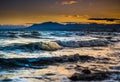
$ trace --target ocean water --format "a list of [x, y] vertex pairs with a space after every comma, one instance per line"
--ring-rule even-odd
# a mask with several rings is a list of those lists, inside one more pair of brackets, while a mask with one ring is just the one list
[[[98, 81], [106, 81], [110, 82], [115, 81], [120, 81], [120, 33], [114, 32], [113, 33], [107, 32], [89, 32], [69, 31], [0, 31], [0, 81], [3, 82], [55, 82], [64, 82], [79, 81], [83, 82], [84, 81], [93, 81], [91, 82]], [[81, 77], [76, 78], [76, 80], [69, 78], [76, 73], [76, 72], [81, 74], [85, 79], [81, 79]], [[103, 73], [107, 75], [105, 76], [99, 75], [97, 76], [102, 78], [100, 78], [92, 79], [96, 73]], [[86, 74], [81, 71], [88, 68], [91, 73], [86, 76]], [[81, 57], [73, 56], [76, 54], [80, 56]], [[77, 71], [76, 68], [80, 68]], [[71, 57], [73, 58], [71, 61]], [[56, 59], [60, 59], [59, 61]]]

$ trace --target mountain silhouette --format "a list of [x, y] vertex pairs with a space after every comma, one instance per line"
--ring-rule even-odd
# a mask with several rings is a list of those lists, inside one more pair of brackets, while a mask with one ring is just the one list
[[64, 26], [65, 25], [61, 24], [54, 22], [43, 22], [45, 23], [38, 24], [34, 24], [26, 29], [33, 30], [57, 30], [64, 29]]
[[[38, 24], [34, 24], [31, 26], [27, 27], [23, 27], [17, 26], [19, 27], [15, 26], [17, 27], [14, 26], [0, 26], [1, 27], [0, 30], [0, 31], [5, 30], [5, 31], [12, 30], [17, 31], [15, 30], [20, 31], [18, 30], [25, 31], [30, 31], [28, 30], [33, 31], [31, 30], [40, 31], [87, 31], [102, 32], [104, 31], [109, 32], [120, 32], [120, 24], [100, 24], [94, 23], [84, 24], [72, 23], [62, 24], [55, 22], [43, 22], [45, 23]], [[14, 27], [14, 29], [12, 28]]]
[[55, 31], [120, 31], [120, 24], [99, 24], [95, 23], [85, 24], [69, 23], [65, 25], [64, 24], [60, 24], [55, 22], [43, 22], [45, 23], [38, 24], [34, 24], [26, 29], [29, 30], [33, 30], [48, 31], [52, 31], [50, 30]]

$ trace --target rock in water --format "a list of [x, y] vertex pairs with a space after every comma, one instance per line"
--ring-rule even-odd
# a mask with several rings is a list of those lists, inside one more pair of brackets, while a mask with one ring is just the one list
[[55, 42], [35, 42], [37, 43], [32, 43], [21, 46], [19, 47], [24, 47], [31, 50], [45, 50], [52, 51], [56, 50], [61, 49], [61, 46]]
[[38, 47], [39, 49], [51, 51], [61, 49], [61, 46], [55, 42], [40, 42], [39, 44], [38, 42]]
[[85, 69], [81, 71], [85, 74], [91, 74], [91, 71], [89, 69]]

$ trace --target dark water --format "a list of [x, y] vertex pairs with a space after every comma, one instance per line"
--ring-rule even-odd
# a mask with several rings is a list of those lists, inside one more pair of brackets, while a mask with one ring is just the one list
[[[26, 32], [20, 31], [1, 31], [0, 34], [0, 78], [1, 82], [7, 81], [8, 82], [63, 82], [80, 81], [109, 81], [107, 82], [114, 81], [120, 81], [120, 33], [98, 32], [90, 32], [92, 33], [84, 32], [80, 32], [74, 31], [76, 32], [60, 31], [24, 31]], [[78, 75], [78, 77], [72, 77], [77, 71]], [[89, 72], [89, 74], [84, 74], [87, 73], [82, 71], [87, 69]], [[91, 78], [95, 78], [95, 76], [100, 78], [93, 79]], [[81, 78], [85, 78], [86, 79], [81, 79]]]

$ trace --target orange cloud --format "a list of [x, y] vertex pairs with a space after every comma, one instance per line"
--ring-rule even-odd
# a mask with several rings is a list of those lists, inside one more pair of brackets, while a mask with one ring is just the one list
[[67, 1], [64, 1], [60, 4], [65, 5], [69, 5], [76, 4], [78, 2], [75, 0], [71, 0]]
[[72, 18], [81, 18], [88, 19], [90, 17], [87, 15], [81, 15], [77, 14], [75, 15], [65, 15], [65, 17]]

